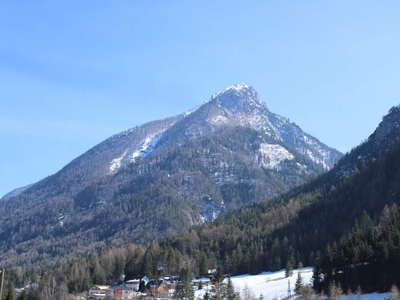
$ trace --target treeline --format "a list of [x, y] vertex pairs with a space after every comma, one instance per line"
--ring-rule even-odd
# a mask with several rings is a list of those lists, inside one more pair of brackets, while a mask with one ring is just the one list
[[[26, 300], [61, 299], [66, 299], [65, 296], [69, 294], [75, 295], [87, 290], [94, 284], [114, 284], [120, 282], [124, 273], [127, 278], [140, 274], [144, 274], [143, 264], [143, 260], [146, 248], [141, 246], [136, 246], [132, 245], [127, 248], [116, 248], [89, 255], [85, 257], [60, 260], [52, 270], [45, 269], [17, 267], [6, 269], [5, 274], [5, 280], [3, 292], [3, 300], [10, 291], [14, 294], [14, 289], [24, 287], [30, 285], [30, 287], [26, 292]], [[50, 292], [57, 292], [59, 295], [52, 297], [47, 297]]]

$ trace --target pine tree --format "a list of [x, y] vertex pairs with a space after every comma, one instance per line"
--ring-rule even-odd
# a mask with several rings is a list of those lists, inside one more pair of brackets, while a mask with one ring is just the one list
[[302, 278], [300, 272], [298, 272], [298, 274], [295, 284], [295, 288], [294, 290], [296, 294], [300, 294], [301, 292], [302, 286], [303, 288], [303, 283]]
[[313, 271], [312, 280], [313, 286], [316, 290], [317, 289], [320, 287], [322, 280], [322, 271], [320, 267], [318, 266], [314, 266]]
[[178, 284], [177, 284], [175, 296], [179, 299], [186, 300], [193, 300], [195, 295], [194, 294], [191, 275], [190, 276], [190, 271], [186, 268], [182, 268], [180, 274], [180, 280]]
[[221, 285], [224, 279], [223, 270], [221, 266], [218, 266], [217, 268], [217, 272], [216, 277], [215, 277], [219, 285]]
[[291, 277], [293, 274], [293, 267], [291, 263], [290, 262], [289, 260], [286, 265], [285, 274], [286, 279], [287, 277]]
[[150, 278], [152, 278], [154, 275], [154, 263], [152, 254], [150, 249], [147, 249], [144, 255], [143, 262], [143, 268], [144, 274]]
[[230, 275], [228, 275], [228, 281], [226, 289], [225, 297], [223, 298], [227, 298], [229, 300], [233, 300], [235, 298], [235, 294], [234, 287], [232, 281], [230, 277]]
[[215, 282], [216, 295], [217, 299], [221, 299], [223, 295], [222, 287], [222, 283], [224, 279], [223, 270], [221, 266], [218, 266], [217, 269], [217, 273], [215, 277], [216, 283]]
[[207, 265], [207, 258], [205, 253], [202, 253], [200, 257], [199, 266], [199, 273], [201, 276], [206, 275], [208, 270]]

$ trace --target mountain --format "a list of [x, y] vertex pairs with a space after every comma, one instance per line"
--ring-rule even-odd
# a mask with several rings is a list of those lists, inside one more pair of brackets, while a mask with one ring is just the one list
[[[400, 138], [397, 124], [400, 119], [399, 107], [394, 107], [365, 142], [347, 154], [329, 171], [273, 199], [250, 203], [221, 216], [217, 220], [189, 228], [147, 244], [118, 248], [113, 247], [114, 243], [106, 250], [98, 252], [93, 243], [90, 254], [80, 258], [62, 259], [52, 274], [63, 274], [58, 281], [67, 285], [71, 292], [78, 293], [88, 288], [92, 282], [108, 283], [116, 281], [122, 272], [129, 278], [139, 273], [151, 276], [157, 271], [165, 275], [178, 274], [184, 265], [197, 275], [203, 275], [216, 266], [222, 272], [233, 275], [248, 273], [259, 275], [262, 271], [273, 271], [309, 265], [314, 266], [312, 282], [317, 293], [323, 289], [333, 299], [333, 294], [342, 291], [355, 293], [380, 291], [387, 292], [400, 276], [399, 254], [400, 250], [400, 208]], [[310, 297], [311, 290], [302, 288], [302, 296]], [[153, 212], [153, 220], [161, 221], [160, 214]], [[92, 231], [85, 234], [99, 234], [99, 226]], [[335, 287], [331, 284], [332, 279], [341, 284]], [[298, 286], [298, 280], [292, 280], [292, 286]], [[114, 228], [113, 218], [107, 218]], [[115, 218], [114, 209], [108, 214]], [[49, 261], [45, 256], [42, 263]], [[125, 237], [130, 235], [128, 230]]]
[[206, 255], [208, 261], [219, 263], [225, 272], [233, 275], [246, 273], [257, 274], [263, 271], [277, 271], [287, 266], [308, 265], [315, 266], [314, 287], [327, 293], [332, 280], [340, 283], [344, 291], [350, 289], [353, 293], [361, 286], [362, 291], [376, 291], [387, 292], [400, 277], [399, 255], [400, 251], [400, 183], [400, 106], [392, 108], [368, 139], [343, 157], [331, 170], [269, 201], [251, 203], [218, 218], [215, 222], [196, 227], [160, 241], [158, 246], [149, 247], [154, 258], [165, 251], [179, 251], [183, 255], [188, 255], [188, 260], [200, 261], [202, 255]]
[[28, 263], [51, 263], [54, 257], [82, 254], [106, 247], [125, 245], [132, 242], [144, 243], [164, 235], [178, 232], [193, 225], [211, 221], [245, 204], [269, 199], [307, 181], [334, 166], [342, 154], [302, 131], [300, 127], [281, 116], [272, 113], [253, 88], [245, 84], [237, 84], [217, 93], [197, 108], [177, 116], [144, 124], [113, 136], [81, 155], [55, 174], [42, 180], [15, 196], [4, 199], [0, 204], [0, 258], [4, 265]]

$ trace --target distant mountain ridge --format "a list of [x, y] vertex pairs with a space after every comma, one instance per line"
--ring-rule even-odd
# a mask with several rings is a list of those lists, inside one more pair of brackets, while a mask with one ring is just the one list
[[0, 201], [16, 196], [20, 194], [33, 185], [34, 184], [29, 184], [29, 185], [18, 188], [17, 188], [6, 194], [1, 198], [0, 197]]
[[372, 157], [377, 156], [383, 149], [388, 148], [393, 144], [400, 135], [400, 105], [392, 107], [389, 111], [388, 114], [384, 116], [375, 131], [360, 145], [352, 150], [349, 155], [345, 156], [340, 163], [340, 172], [336, 173], [338, 177], [350, 175], [355, 169], [357, 164], [368, 161]]
[[[325, 145], [285, 118], [270, 112], [255, 90], [246, 84], [237, 84], [217, 93], [197, 108], [177, 116], [150, 122], [115, 135], [94, 147], [73, 161], [55, 174], [42, 180], [23, 192], [0, 203], [0, 212], [3, 216], [13, 215], [13, 219], [1, 218], [0, 223], [0, 259], [11, 264], [17, 258], [12, 251], [17, 244], [26, 261], [34, 262], [43, 259], [43, 253], [49, 259], [56, 253], [71, 254], [75, 252], [84, 252], [93, 247], [119, 246], [130, 241], [146, 242], [167, 233], [176, 232], [189, 226], [213, 220], [222, 214], [250, 202], [264, 200], [286, 191], [331, 168], [343, 154]], [[38, 247], [43, 251], [25, 254]]]

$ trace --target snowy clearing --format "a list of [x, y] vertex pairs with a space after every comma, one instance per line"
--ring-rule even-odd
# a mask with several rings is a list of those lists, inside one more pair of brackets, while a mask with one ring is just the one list
[[[294, 289], [299, 270], [295, 269], [292, 276], [285, 278], [285, 269], [275, 272], [264, 272], [258, 275], [240, 275], [231, 277], [232, 282], [236, 292], [240, 292], [241, 296], [241, 299], [246, 300], [244, 294], [250, 295], [255, 299], [259, 299], [260, 295], [262, 295], [264, 300], [270, 300], [277, 299], [275, 300], [287, 299], [288, 295], [288, 279], [290, 280], [290, 293], [292, 297], [291, 299], [294, 299]], [[312, 267], [306, 267], [301, 269], [301, 276], [304, 284], [311, 284], [311, 280], [313, 272]], [[361, 295], [361, 300], [382, 300], [388, 297], [387, 293], [380, 294], [376, 293], [372, 294], [365, 294]], [[358, 295], [355, 294], [350, 296], [346, 295], [343, 295], [342, 299], [347, 300], [359, 300]], [[207, 291], [201, 290], [195, 293], [197, 299], [203, 299], [203, 295]]]

